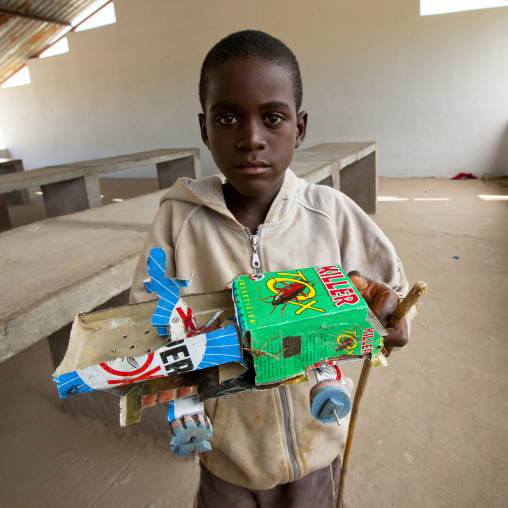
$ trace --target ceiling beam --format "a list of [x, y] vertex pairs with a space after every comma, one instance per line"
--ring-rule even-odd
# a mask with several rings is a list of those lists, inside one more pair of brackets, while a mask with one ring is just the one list
[[63, 21], [36, 15], [28, 13], [15, 11], [3, 8], [0, 8], [0, 13], [6, 14], [10, 16], [26, 18], [43, 22], [51, 23], [60, 25], [65, 26], [71, 26], [70, 23]]

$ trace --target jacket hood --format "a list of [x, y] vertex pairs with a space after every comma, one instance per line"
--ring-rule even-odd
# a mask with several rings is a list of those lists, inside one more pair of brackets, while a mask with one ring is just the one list
[[[223, 175], [216, 174], [197, 180], [186, 177], [179, 178], [176, 182], [160, 200], [160, 205], [167, 200], [177, 200], [207, 207], [237, 222], [233, 215], [228, 209], [226, 205], [222, 186], [225, 181]], [[268, 212], [265, 223], [272, 222], [280, 218], [281, 213], [286, 206], [291, 203], [297, 191], [306, 181], [298, 177], [288, 168], [285, 174], [283, 183]]]

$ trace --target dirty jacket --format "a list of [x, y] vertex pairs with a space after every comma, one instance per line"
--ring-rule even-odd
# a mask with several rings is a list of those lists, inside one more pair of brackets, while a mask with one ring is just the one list
[[[314, 383], [312, 379], [307, 383], [256, 392], [247, 392], [208, 401], [204, 404], [213, 424], [212, 451], [200, 455], [200, 459], [213, 474], [228, 482], [252, 489], [265, 489], [296, 480], [313, 471], [327, 466], [342, 452], [347, 432], [347, 420], [340, 429], [336, 424], [323, 424], [312, 417], [309, 407], [309, 392]], [[407, 293], [407, 283], [392, 244], [368, 216], [346, 196], [330, 187], [308, 184], [288, 169], [282, 186], [272, 205], [260, 230], [257, 248], [261, 271], [268, 272], [324, 265], [339, 264], [347, 272], [355, 269], [374, 280], [384, 282], [402, 294]], [[194, 272], [191, 286], [185, 291], [195, 293], [220, 290], [239, 273], [255, 273], [253, 266], [254, 251], [249, 232], [234, 217], [225, 205], [221, 176], [215, 175], [197, 181], [187, 178], [179, 179], [161, 199], [160, 206], [149, 233], [135, 273], [131, 294], [131, 302], [145, 301], [155, 297], [145, 293], [142, 281], [147, 278], [146, 263], [150, 249], [161, 246], [167, 253], [167, 276], [187, 278]]]

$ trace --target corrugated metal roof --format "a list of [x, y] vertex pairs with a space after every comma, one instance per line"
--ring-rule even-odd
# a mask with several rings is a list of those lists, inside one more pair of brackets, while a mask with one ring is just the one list
[[[65, 24], [70, 25], [71, 21], [97, 1], [98, 0], [33, 0], [29, 1], [17, 0], [0, 0], [0, 85], [25, 65], [27, 60], [38, 55], [65, 29]], [[52, 21], [44, 21], [27, 17], [21, 17], [7, 12], [9, 11], [38, 18], [47, 19]]]

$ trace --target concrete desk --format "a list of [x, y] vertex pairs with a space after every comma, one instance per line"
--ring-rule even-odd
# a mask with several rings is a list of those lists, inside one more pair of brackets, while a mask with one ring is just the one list
[[199, 148], [189, 149], [163, 149], [126, 155], [42, 168], [19, 173], [0, 175], [0, 194], [16, 190], [20, 190], [35, 186], [40, 186], [43, 193], [44, 201], [48, 217], [55, 217], [97, 207], [102, 205], [99, 178], [101, 174], [154, 164], [157, 168], [160, 189], [170, 187], [179, 176], [189, 176], [195, 178], [201, 178], [201, 169]]
[[377, 192], [377, 144], [373, 142], [354, 142], [352, 143], [329, 143], [321, 144], [302, 150], [297, 150], [290, 166], [296, 175], [311, 183], [320, 183], [329, 185], [339, 190], [355, 201], [366, 213], [376, 214]]

